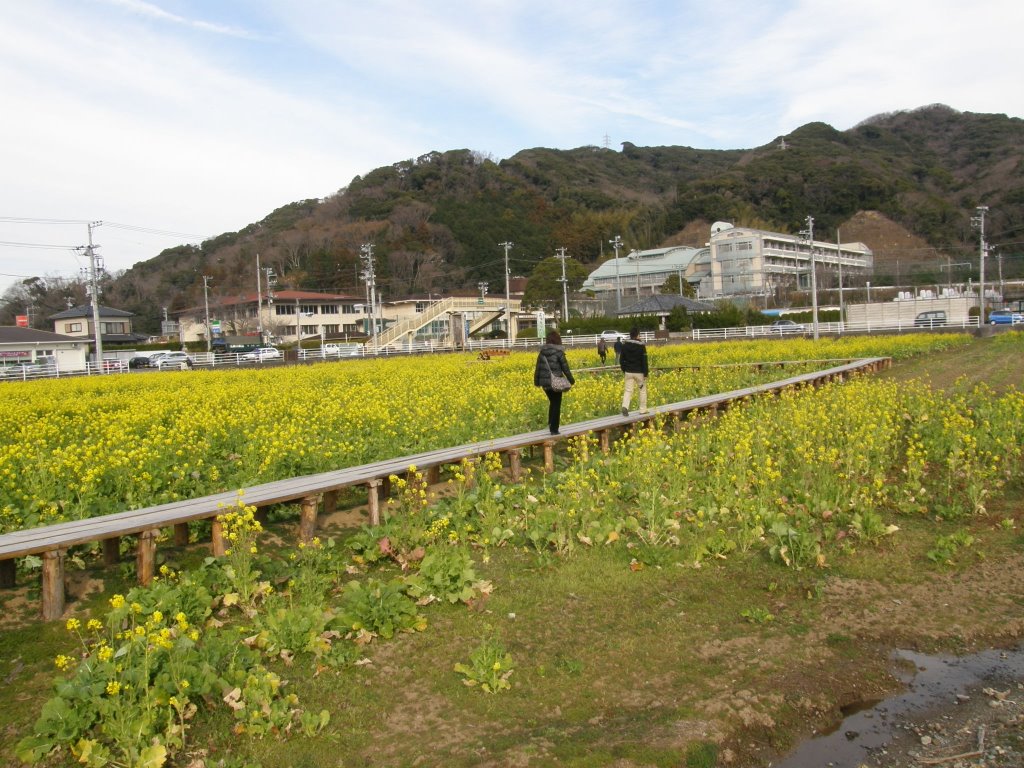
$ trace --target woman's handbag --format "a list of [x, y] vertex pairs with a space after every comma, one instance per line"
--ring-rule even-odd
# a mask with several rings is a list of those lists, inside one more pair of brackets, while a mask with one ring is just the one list
[[548, 368], [550, 380], [550, 390], [557, 392], [564, 392], [570, 390], [572, 385], [568, 378], [561, 374], [555, 374], [552, 370], [547, 357], [543, 357], [545, 364]]

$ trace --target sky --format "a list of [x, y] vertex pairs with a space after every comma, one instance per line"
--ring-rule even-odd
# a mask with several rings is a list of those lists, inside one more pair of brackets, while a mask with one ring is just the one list
[[108, 272], [127, 268], [168, 248], [241, 229], [291, 201], [335, 195], [359, 174], [433, 151], [468, 148], [500, 161], [523, 149], [678, 145], [707, 149], [739, 149], [765, 145], [811, 121], [823, 121], [843, 131], [874, 115], [941, 103], [961, 111], [1024, 116], [1024, 68], [1018, 53], [1024, 6], [1019, 0], [841, 0], [543, 0], [0, 0], [0, 292], [28, 276], [77, 278], [88, 262], [82, 249], [91, 239]]

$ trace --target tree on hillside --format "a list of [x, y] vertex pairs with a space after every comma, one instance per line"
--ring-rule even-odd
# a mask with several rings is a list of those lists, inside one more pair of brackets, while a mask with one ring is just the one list
[[[662, 285], [660, 289], [660, 294], [671, 295], [679, 295], [680, 289], [680, 278], [678, 274], [674, 274], [669, 276]], [[688, 298], [695, 298], [696, 292], [692, 284], [687, 280], [682, 280], [682, 295]]]
[[[551, 307], [562, 306], [563, 290], [561, 281], [562, 271], [561, 260], [556, 257], [550, 257], [540, 262], [529, 276], [523, 298], [524, 305], [532, 307], [542, 306]], [[567, 285], [569, 293], [577, 291], [590, 273], [587, 267], [570, 258], [565, 261]]]

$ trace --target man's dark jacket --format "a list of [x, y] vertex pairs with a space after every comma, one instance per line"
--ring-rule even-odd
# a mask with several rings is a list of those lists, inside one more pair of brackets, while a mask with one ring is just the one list
[[638, 340], [628, 339], [623, 342], [622, 349], [619, 358], [620, 367], [623, 372], [634, 373], [641, 373], [645, 376], [649, 374], [647, 351], [646, 346]]

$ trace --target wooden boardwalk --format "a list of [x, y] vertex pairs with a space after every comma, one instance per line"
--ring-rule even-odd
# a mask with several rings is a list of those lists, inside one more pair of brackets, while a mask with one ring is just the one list
[[[314, 535], [319, 511], [334, 512], [338, 490], [365, 485], [368, 496], [369, 523], [379, 524], [381, 499], [390, 495], [390, 476], [406, 474], [411, 466], [427, 471], [429, 480], [436, 481], [441, 467], [493, 453], [507, 457], [510, 476], [514, 482], [520, 479], [522, 449], [542, 446], [545, 471], [553, 471], [555, 446], [571, 437], [597, 433], [602, 451], [610, 450], [611, 432], [666, 416], [677, 422], [692, 412], [706, 412], [713, 415], [740, 400], [793, 387], [824, 384], [860, 372], [873, 372], [891, 365], [890, 358], [866, 358], [752, 387], [654, 407], [645, 414], [605, 416], [562, 426], [560, 435], [551, 435], [546, 429], [389, 459], [333, 471], [265, 483], [243, 489], [243, 502], [258, 509], [289, 502], [300, 502], [299, 540], [310, 541]], [[173, 527], [175, 545], [188, 544], [188, 522], [213, 518], [212, 546], [214, 555], [223, 555], [224, 543], [218, 516], [236, 506], [240, 497], [236, 490], [203, 497], [7, 533], [0, 536], [0, 587], [15, 586], [15, 558], [31, 555], [42, 555], [42, 615], [45, 620], [57, 619], [64, 613], [64, 558], [69, 547], [102, 541], [105, 561], [113, 565], [119, 558], [121, 536], [138, 536], [137, 573], [140, 583], [147, 585], [154, 575], [157, 535], [162, 529]]]

